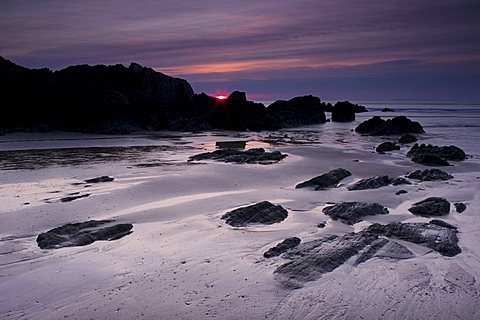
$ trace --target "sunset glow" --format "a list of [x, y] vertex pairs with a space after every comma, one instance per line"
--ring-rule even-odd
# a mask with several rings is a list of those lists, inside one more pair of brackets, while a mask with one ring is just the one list
[[217, 95], [216, 98], [220, 100], [225, 100], [227, 97], [224, 95]]

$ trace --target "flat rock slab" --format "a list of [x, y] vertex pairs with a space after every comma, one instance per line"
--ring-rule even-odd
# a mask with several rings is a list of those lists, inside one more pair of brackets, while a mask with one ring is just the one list
[[321, 211], [329, 216], [334, 220], [340, 220], [345, 223], [351, 225], [361, 221], [363, 217], [368, 216], [372, 216], [382, 214], [388, 214], [389, 210], [381, 205], [377, 203], [351, 202], [342, 202], [325, 208]]
[[112, 225], [113, 221], [111, 220], [103, 220], [101, 221], [91, 220], [86, 222], [67, 224], [50, 230], [39, 235], [36, 240], [38, 245], [41, 249], [56, 249], [64, 247], [83, 246], [88, 245], [96, 241], [103, 240], [109, 241], [118, 239], [130, 234], [133, 227], [133, 224], [120, 224]]
[[269, 258], [273, 257], [278, 256], [297, 246], [301, 243], [301, 239], [297, 237], [292, 237], [286, 239], [280, 243], [266, 251], [263, 255], [265, 258]]
[[214, 160], [215, 161], [230, 163], [249, 164], [271, 164], [276, 163], [288, 156], [277, 151], [271, 152], [267, 152], [262, 148], [255, 148], [253, 149], [246, 150], [226, 149], [222, 149], [211, 152], [201, 154], [190, 157], [188, 161]]
[[387, 225], [373, 224], [367, 228], [367, 231], [380, 236], [384, 236], [403, 240], [424, 246], [434, 250], [445, 256], [454, 256], [462, 252], [458, 244], [457, 230], [450, 225], [446, 226], [439, 225], [439, 223], [434, 221], [429, 223], [401, 223], [399, 222]]
[[338, 168], [330, 171], [326, 173], [299, 184], [295, 187], [296, 189], [300, 188], [309, 187], [313, 188], [316, 190], [324, 190], [329, 188], [336, 187], [340, 181], [352, 174], [347, 170], [342, 168]]
[[416, 203], [414, 203], [412, 207], [408, 210], [412, 213], [416, 215], [427, 216], [427, 217], [432, 216], [438, 216], [447, 215], [450, 211], [450, 203], [446, 199], [438, 197], [431, 197]]
[[114, 181], [114, 179], [113, 177], [105, 176], [100, 176], [102, 177], [98, 177], [90, 179], [85, 180], [86, 183], [101, 183]]
[[412, 179], [414, 179], [422, 181], [444, 181], [449, 180], [454, 178], [453, 176], [442, 170], [434, 168], [435, 169], [417, 170], [407, 175], [407, 178]]
[[227, 224], [236, 227], [244, 227], [253, 224], [272, 224], [280, 222], [287, 218], [289, 212], [280, 205], [275, 205], [267, 201], [264, 201], [259, 203], [252, 205], [236, 209], [225, 214], [220, 218], [225, 220]]
[[400, 116], [392, 118], [393, 119], [384, 120], [377, 116], [376, 116], [359, 124], [355, 129], [355, 131], [362, 134], [366, 134], [375, 136], [390, 135], [396, 135], [408, 133], [425, 133], [423, 127], [417, 122], [412, 121], [404, 116]]

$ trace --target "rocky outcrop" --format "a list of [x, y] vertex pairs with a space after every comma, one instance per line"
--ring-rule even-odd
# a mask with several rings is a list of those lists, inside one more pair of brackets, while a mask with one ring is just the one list
[[454, 178], [454, 177], [446, 172], [439, 169], [433, 168], [435, 169], [417, 170], [413, 172], [412, 172], [407, 175], [407, 178], [412, 179], [414, 179], [422, 181], [444, 181], [449, 180]]
[[247, 150], [223, 149], [216, 150], [212, 152], [204, 153], [190, 157], [188, 161], [192, 161], [211, 160], [230, 163], [247, 164], [272, 164], [278, 162], [288, 156], [277, 151], [271, 152], [267, 152], [262, 148], [255, 148]]
[[86, 183], [101, 183], [114, 181], [114, 179], [113, 177], [105, 176], [100, 176], [102, 177], [98, 177], [85, 180]]
[[113, 221], [111, 220], [107, 220], [99, 221], [91, 220], [86, 222], [67, 224], [40, 234], [37, 238], [37, 244], [42, 249], [55, 249], [64, 247], [81, 246], [88, 245], [96, 241], [103, 240], [109, 241], [118, 239], [130, 234], [133, 227], [131, 224], [120, 224], [112, 225]]
[[329, 216], [334, 220], [340, 220], [345, 223], [351, 225], [361, 221], [364, 216], [370, 216], [388, 214], [389, 210], [377, 203], [350, 202], [343, 202], [335, 205], [324, 208], [322, 212]]
[[299, 245], [301, 241], [302, 240], [296, 237], [292, 237], [286, 239], [280, 243], [266, 251], [263, 255], [265, 258], [269, 258], [273, 257], [278, 256]]
[[280, 222], [287, 218], [289, 212], [279, 205], [275, 205], [267, 201], [264, 201], [259, 203], [252, 205], [236, 209], [225, 214], [221, 218], [228, 224], [234, 227], [244, 227], [253, 224], [272, 224]]
[[322, 123], [326, 123], [326, 119], [324, 111], [327, 107], [325, 103], [321, 102], [319, 98], [310, 95], [308, 96], [295, 97], [287, 101], [281, 100], [276, 101], [267, 107], [267, 114], [273, 123], [273, 127], [281, 128]]
[[377, 116], [374, 117], [359, 124], [354, 130], [359, 133], [364, 134], [375, 136], [390, 135], [398, 135], [408, 133], [424, 133], [423, 127], [417, 122], [412, 121], [404, 116], [395, 117], [391, 119], [384, 120]]
[[330, 188], [337, 186], [340, 181], [349, 176], [351, 176], [350, 172], [342, 168], [338, 168], [316, 177], [309, 180], [296, 185], [295, 189], [308, 187], [317, 190], [322, 190]]
[[416, 215], [427, 216], [427, 217], [432, 216], [438, 216], [447, 215], [450, 211], [450, 203], [446, 199], [438, 197], [431, 197], [426, 199], [419, 202], [413, 204], [413, 206], [408, 210], [412, 213]]
[[416, 142], [419, 140], [413, 135], [408, 133], [403, 135], [399, 138], [399, 143], [403, 144], [407, 144]]
[[395, 223], [386, 225], [374, 224], [368, 227], [366, 231], [376, 235], [399, 239], [421, 245], [432, 249], [445, 256], [454, 256], [462, 252], [458, 244], [458, 240], [456, 228], [442, 226], [437, 223]]
[[407, 156], [412, 158], [412, 161], [421, 157], [430, 156], [433, 158], [439, 158], [445, 161], [461, 161], [466, 159], [467, 157], [464, 151], [460, 148], [452, 145], [450, 146], [440, 146], [421, 144], [422, 145], [415, 144], [410, 150], [407, 154]]
[[393, 142], [383, 142], [376, 147], [376, 152], [378, 153], [382, 153], [390, 151], [399, 150], [400, 150], [400, 146]]
[[457, 213], [461, 213], [465, 211], [467, 208], [466, 204], [459, 202], [458, 203], [454, 203], [455, 208]]
[[355, 113], [360, 112], [366, 112], [367, 110], [362, 106], [350, 103], [349, 101], [339, 101], [333, 106], [331, 116], [331, 120], [334, 122], [350, 122], [355, 120]]

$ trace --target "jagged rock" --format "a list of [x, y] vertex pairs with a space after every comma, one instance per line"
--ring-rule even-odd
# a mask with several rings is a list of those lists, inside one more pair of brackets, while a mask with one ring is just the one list
[[243, 227], [247, 226], [251, 224], [272, 224], [280, 222], [287, 218], [289, 212], [279, 205], [275, 205], [267, 201], [264, 201], [259, 203], [252, 205], [236, 209], [225, 214], [220, 218], [226, 220], [226, 223], [232, 226], [237, 227]]
[[412, 157], [412, 162], [415, 157], [424, 156], [428, 156], [426, 155], [437, 157], [443, 160], [448, 161], [461, 161], [466, 159], [467, 157], [464, 151], [460, 148], [452, 145], [450, 146], [439, 146], [420, 144], [422, 145], [415, 144], [410, 150], [407, 154], [408, 157]]
[[403, 185], [411, 185], [411, 182], [405, 179], [406, 178], [399, 177], [394, 179], [393, 180], [391, 184], [394, 186]]
[[419, 202], [413, 204], [413, 206], [408, 210], [412, 213], [416, 215], [427, 216], [436, 216], [447, 215], [450, 211], [450, 203], [443, 198], [435, 197], [431, 197], [426, 199]]
[[463, 203], [457, 202], [459, 203], [454, 203], [454, 205], [456, 209], [457, 213], [461, 213], [465, 211], [467, 208], [467, 206]]
[[384, 108], [380, 111], [383, 112], [395, 112], [395, 110], [387, 107], [385, 108]]
[[457, 227], [450, 224], [442, 220], [439, 220], [435, 219], [433, 220], [432, 220], [428, 223], [432, 224], [447, 228], [452, 229], [457, 229]]
[[302, 240], [296, 237], [292, 237], [286, 239], [274, 247], [271, 248], [266, 252], [262, 255], [266, 258], [269, 258], [273, 257], [278, 256], [299, 245], [301, 241]]
[[411, 159], [413, 162], [418, 163], [425, 165], [432, 166], [450, 166], [450, 164], [445, 160], [435, 155], [431, 154], [426, 154], [420, 153], [412, 156]]
[[402, 189], [402, 190], [397, 191], [395, 194], [395, 195], [399, 195], [409, 193], [407, 191]]
[[448, 180], [453, 178], [453, 176], [444, 171], [434, 168], [436, 169], [417, 170], [409, 174], [408, 174], [407, 178], [412, 179], [414, 179], [422, 181], [439, 181], [437, 180], [443, 181]]
[[90, 179], [85, 180], [86, 183], [99, 183], [115, 181], [113, 177], [105, 176], [100, 176], [102, 177], [98, 177]]
[[324, 111], [326, 107], [325, 103], [321, 102], [319, 98], [310, 95], [308, 96], [296, 97], [291, 99], [288, 101], [278, 100], [271, 104], [267, 108], [267, 114], [274, 122], [274, 127], [289, 127], [313, 124], [321, 123], [325, 123], [326, 119]]
[[413, 143], [418, 141], [418, 139], [413, 135], [408, 133], [403, 135], [399, 138], [399, 143], [404, 144]]
[[300, 188], [309, 187], [315, 188], [315, 190], [323, 190], [329, 188], [335, 187], [340, 181], [352, 174], [350, 172], [342, 168], [338, 168], [330, 171], [330, 172], [321, 175], [299, 184], [295, 187], [296, 189]]
[[371, 178], [363, 179], [347, 187], [348, 190], [351, 191], [358, 190], [375, 189], [390, 185], [392, 183], [393, 179], [388, 176], [376, 176]]
[[350, 202], [343, 202], [335, 205], [324, 208], [322, 212], [329, 216], [334, 220], [340, 220], [345, 223], [351, 225], [361, 221], [363, 217], [389, 213], [389, 210], [377, 203]]
[[395, 117], [392, 119], [384, 120], [377, 116], [376, 116], [359, 124], [355, 129], [355, 131], [362, 134], [366, 134], [375, 136], [388, 135], [395, 135], [407, 133], [424, 133], [423, 127], [419, 123], [410, 120], [404, 116]]
[[251, 164], [272, 164], [278, 162], [288, 156], [277, 151], [271, 152], [267, 152], [262, 148], [256, 148], [243, 151], [245, 150], [227, 149], [222, 149], [216, 150], [212, 152], [204, 153], [190, 157], [188, 161], [214, 160], [217, 161], [230, 163], [230, 162], [242, 164], [244, 163]]
[[458, 244], [457, 230], [448, 227], [440, 226], [436, 224], [428, 223], [402, 223], [398, 222], [396, 223], [386, 225], [374, 224], [368, 227], [366, 231], [381, 236], [400, 239], [430, 248], [445, 256], [454, 256], [462, 252]]
[[380, 153], [397, 150], [400, 150], [400, 146], [392, 142], [383, 142], [376, 147], [376, 152]]
[[59, 200], [62, 202], [70, 202], [78, 199], [85, 198], [90, 196], [90, 194], [85, 194], [81, 195], [72, 195], [64, 197]]
[[63, 247], [84, 246], [99, 240], [115, 240], [130, 234], [133, 227], [133, 224], [126, 224], [108, 225], [114, 221], [110, 220], [99, 221], [91, 220], [86, 222], [67, 224], [57, 228], [52, 229], [39, 235], [36, 240], [38, 245], [41, 249], [55, 249]]

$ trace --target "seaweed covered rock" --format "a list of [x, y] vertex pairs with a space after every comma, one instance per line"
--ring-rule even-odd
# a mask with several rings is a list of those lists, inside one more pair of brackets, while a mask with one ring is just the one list
[[322, 190], [334, 187], [342, 180], [347, 177], [352, 175], [348, 170], [342, 168], [338, 168], [330, 171], [326, 173], [299, 184], [295, 187], [296, 189], [300, 188], [309, 187], [313, 188], [316, 190]]
[[266, 251], [263, 255], [265, 258], [269, 258], [273, 257], [278, 256], [299, 245], [301, 241], [302, 240], [297, 237], [292, 237], [286, 239], [280, 243]]
[[390, 176], [375, 176], [375, 177], [363, 179], [353, 184], [348, 186], [347, 188], [349, 191], [360, 190], [375, 189], [383, 187], [390, 185], [393, 181], [395, 179], [388, 177]]
[[55, 249], [64, 247], [81, 246], [88, 245], [99, 240], [105, 240], [109, 241], [118, 239], [130, 234], [133, 227], [133, 224], [120, 224], [112, 225], [113, 221], [111, 220], [103, 220], [101, 221], [92, 220], [85, 222], [67, 224], [50, 230], [39, 235], [36, 240], [38, 245], [41, 249]]
[[262, 148], [254, 148], [248, 150], [224, 149], [216, 150], [212, 152], [204, 153], [190, 157], [188, 161], [192, 161], [211, 160], [230, 163], [230, 162], [242, 164], [244, 163], [251, 164], [272, 164], [278, 162], [288, 156], [277, 151], [271, 152], [267, 152]]
[[225, 214], [221, 218], [228, 224], [235, 227], [244, 227], [253, 224], [272, 224], [280, 222], [287, 218], [289, 212], [280, 205], [275, 205], [267, 201], [264, 201], [259, 203], [252, 205], [236, 209]]
[[446, 199], [438, 197], [431, 197], [426, 199], [419, 202], [413, 204], [413, 206], [408, 210], [412, 213], [416, 215], [427, 216], [438, 216], [447, 215], [450, 211], [450, 203]]
[[384, 120], [377, 116], [376, 116], [359, 124], [355, 129], [355, 131], [362, 134], [366, 134], [374, 136], [391, 135], [396, 135], [408, 133], [424, 133], [424, 130], [420, 123], [412, 121], [404, 116], [400, 116], [392, 118], [393, 119]]
[[383, 142], [376, 147], [376, 152], [378, 153], [382, 153], [390, 151], [399, 150], [400, 150], [400, 146], [393, 142]]
[[372, 216], [382, 214], [388, 214], [389, 210], [381, 205], [377, 203], [351, 202], [342, 202], [325, 208], [321, 211], [335, 220], [340, 220], [345, 223], [351, 225], [361, 221], [363, 217], [368, 216]]
[[422, 181], [444, 181], [448, 180], [453, 179], [453, 176], [442, 170], [434, 168], [435, 169], [417, 170], [413, 172], [412, 172], [407, 175], [407, 178], [412, 179], [414, 179]]

